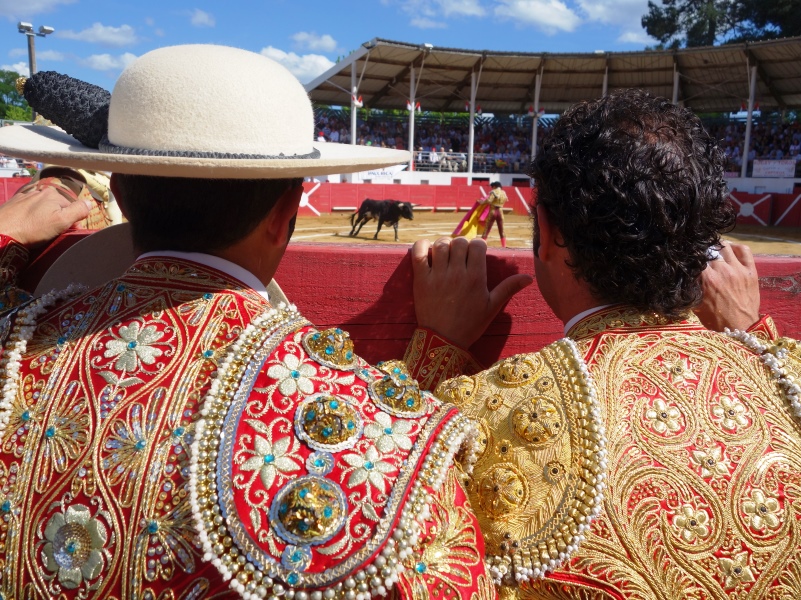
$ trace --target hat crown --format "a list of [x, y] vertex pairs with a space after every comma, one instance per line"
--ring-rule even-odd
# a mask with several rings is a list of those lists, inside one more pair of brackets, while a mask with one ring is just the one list
[[286, 68], [265, 56], [239, 49], [212, 45], [184, 45], [158, 49], [141, 56], [122, 73], [113, 90], [109, 112], [108, 140], [115, 146], [160, 152], [238, 154], [273, 156], [305, 155], [313, 151], [314, 118], [311, 103], [302, 85]]

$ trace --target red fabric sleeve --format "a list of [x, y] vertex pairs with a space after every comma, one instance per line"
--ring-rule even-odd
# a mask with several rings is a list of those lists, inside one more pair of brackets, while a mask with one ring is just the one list
[[421, 389], [432, 391], [443, 381], [462, 375], [472, 375], [484, 369], [468, 351], [460, 348], [444, 337], [427, 328], [418, 327], [415, 331], [409, 344], [403, 359], [407, 366], [412, 377], [416, 379]]

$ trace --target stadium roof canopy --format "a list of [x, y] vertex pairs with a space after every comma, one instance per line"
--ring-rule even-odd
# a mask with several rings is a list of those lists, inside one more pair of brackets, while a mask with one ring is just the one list
[[697, 113], [738, 111], [749, 98], [749, 67], [756, 67], [756, 100], [761, 110], [801, 109], [801, 37], [761, 42], [663, 51], [625, 52], [603, 52], [576, 54], [505, 52], [443, 48], [392, 41], [376, 38], [366, 43], [306, 86], [314, 103], [321, 105], [351, 105], [351, 87], [357, 86], [356, 97], [362, 96], [365, 107], [380, 109], [405, 109], [411, 96], [411, 73], [415, 75], [415, 99], [425, 111], [463, 111], [470, 98], [473, 72], [477, 81], [475, 103], [487, 112], [523, 114], [534, 104], [540, 74], [539, 108], [551, 113], [560, 112], [577, 101], [601, 96], [605, 89], [639, 87], [680, 102]]

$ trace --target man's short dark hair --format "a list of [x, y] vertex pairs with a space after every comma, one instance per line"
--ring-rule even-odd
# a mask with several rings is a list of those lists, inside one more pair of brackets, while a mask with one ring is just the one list
[[163, 250], [208, 253], [223, 250], [249, 235], [271, 210], [280, 196], [290, 188], [300, 184], [298, 180], [280, 179], [245, 180], [235, 179], [194, 179], [115, 174], [116, 188], [126, 215], [130, 222], [134, 244], [140, 252]]
[[[700, 276], [708, 261], [708, 248], [720, 244], [720, 235], [734, 227], [735, 213], [729, 202], [723, 174], [724, 157], [715, 140], [691, 112], [638, 89], [617, 91], [603, 98], [576, 104], [562, 115], [531, 165], [531, 175], [537, 183], [537, 202], [545, 208], [569, 252], [571, 265], [576, 275], [588, 282], [597, 299], [610, 303], [624, 303], [671, 318], [679, 317], [702, 300]], [[538, 245], [538, 232], [535, 221], [535, 252]]]

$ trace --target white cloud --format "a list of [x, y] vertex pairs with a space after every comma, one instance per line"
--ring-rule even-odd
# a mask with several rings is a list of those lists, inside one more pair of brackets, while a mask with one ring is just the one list
[[483, 16], [486, 12], [484, 8], [480, 5], [479, 0], [435, 0], [435, 4], [438, 5], [442, 13], [445, 17], [456, 16]]
[[126, 53], [116, 56], [106, 53], [100, 54], [92, 55], [81, 61], [83, 64], [92, 69], [102, 71], [115, 71], [122, 70], [138, 57], [131, 53]]
[[299, 55], [293, 52], [287, 52], [271, 46], [261, 49], [261, 54], [282, 64], [291, 72], [303, 83], [307, 83], [333, 66], [335, 63], [323, 55], [315, 54], [311, 54]]
[[641, 17], [648, 12], [648, 0], [577, 0], [577, 4], [588, 20], [608, 24], [619, 25], [633, 31], [641, 30]]
[[27, 55], [27, 50], [22, 48], [14, 48], [8, 52], [8, 56], [14, 58], [14, 57], [25, 56]]
[[441, 21], [439, 21], [425, 17], [415, 17], [410, 20], [410, 25], [422, 29], [430, 29], [445, 28], [448, 26]]
[[151, 17], [146, 17], [145, 20], [145, 24], [151, 27], [153, 27], [155, 24], [155, 20]]
[[77, 0], [27, 0], [23, 1], [17, 0], [0, 0], [0, 16], [9, 18], [9, 20], [14, 20], [18, 18], [50, 12], [60, 5], [71, 4]]
[[510, 19], [519, 24], [525, 24], [534, 26], [548, 34], [553, 34], [560, 31], [572, 32], [579, 26], [581, 21], [580, 17], [561, 0], [500, 0], [494, 11], [495, 15], [502, 19]]
[[626, 31], [618, 37], [616, 41], [619, 43], [624, 43], [642, 45], [655, 45], [657, 41], [649, 36], [645, 31]]
[[190, 14], [190, 21], [193, 26], [200, 27], [213, 27], [217, 24], [215, 18], [210, 14], [200, 9], [195, 8]]
[[319, 35], [315, 32], [298, 32], [291, 37], [296, 42], [299, 47], [313, 51], [332, 52], [336, 50], [337, 46], [336, 40], [330, 34]]
[[28, 77], [30, 72], [27, 62], [20, 61], [20, 62], [14, 64], [8, 65], [0, 65], [0, 70], [9, 71], [15, 72], [24, 77]]
[[108, 46], [120, 47], [134, 44], [138, 41], [134, 29], [130, 26], [125, 24], [119, 27], [109, 26], [96, 22], [91, 27], [79, 32], [75, 32], [71, 30], [57, 31], [56, 35], [62, 38], [101, 44]]
[[52, 61], [63, 61], [65, 57], [63, 53], [57, 51], [47, 50], [43, 50], [41, 51], [37, 50], [36, 55], [37, 60]]

